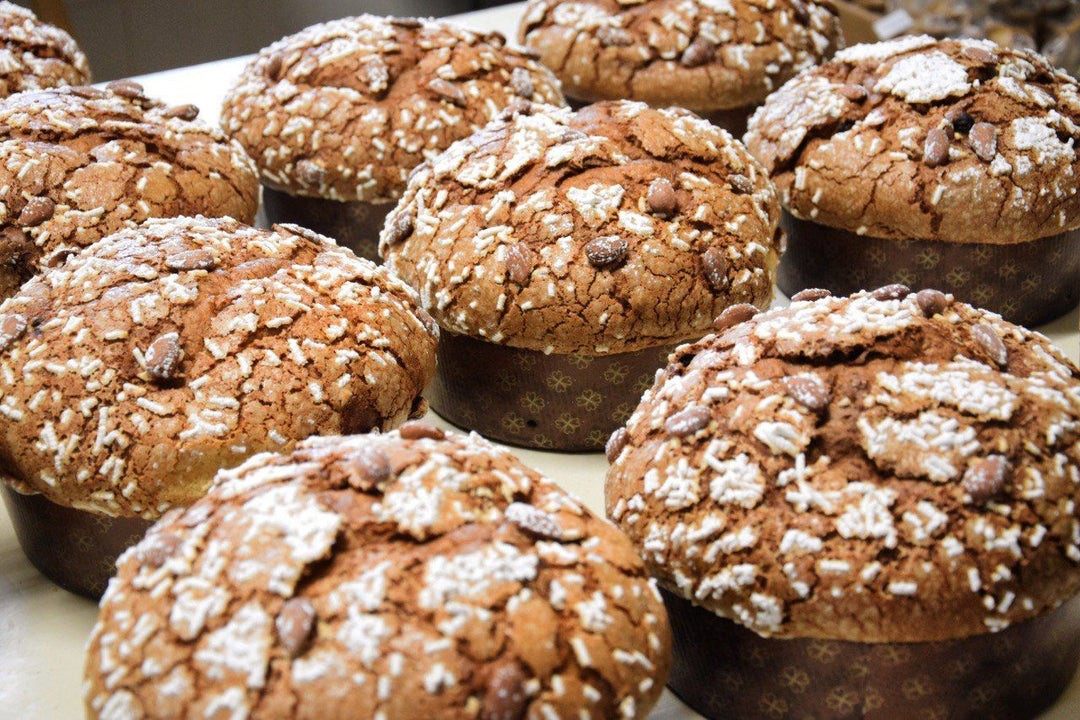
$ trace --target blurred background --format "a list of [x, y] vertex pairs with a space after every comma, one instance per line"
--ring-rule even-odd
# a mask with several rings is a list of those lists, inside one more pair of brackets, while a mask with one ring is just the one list
[[410, 16], [443, 16], [504, 4], [510, 0], [14, 0], [19, 4], [32, 9], [42, 18], [66, 28], [74, 35], [89, 59], [96, 81], [102, 81], [255, 52], [271, 42], [316, 22], [367, 12]]

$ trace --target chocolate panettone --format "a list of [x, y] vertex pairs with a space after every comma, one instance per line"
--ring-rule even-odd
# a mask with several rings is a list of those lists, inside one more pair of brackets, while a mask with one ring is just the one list
[[[540, 434], [553, 443], [596, 448], [622, 418], [610, 415], [619, 404], [637, 402], [637, 376], [651, 377], [665, 351], [677, 342], [707, 333], [713, 316], [738, 302], [767, 306], [779, 247], [778, 209], [775, 194], [758, 165], [732, 136], [684, 110], [653, 110], [641, 103], [615, 102], [595, 104], [578, 112], [546, 106], [523, 107], [417, 169], [399, 206], [389, 215], [380, 248], [390, 268], [419, 292], [422, 304], [445, 330], [432, 405], [457, 423], [516, 442], [531, 442]], [[536, 426], [509, 428], [501, 421], [522, 409]], [[495, 382], [501, 368], [514, 373], [515, 396]], [[524, 399], [529, 392], [538, 392], [539, 402]], [[603, 389], [605, 400], [588, 394]], [[605, 374], [619, 382], [600, 382]], [[564, 414], [568, 422], [553, 425]]]
[[42, 21], [30, 10], [5, 0], [0, 3], [0, 98], [23, 91], [39, 90], [63, 86], [88, 84], [91, 76], [86, 58], [73, 38], [64, 30]]
[[220, 130], [196, 119], [199, 110], [191, 105], [167, 106], [146, 97], [139, 84], [119, 80], [103, 90], [85, 87], [22, 93], [0, 101], [0, 300], [13, 294], [21, 285], [44, 268], [62, 263], [65, 257], [118, 230], [133, 227], [150, 218], [198, 215], [252, 221], [258, 206], [259, 188], [254, 166], [239, 144], [228, 139]]
[[534, 49], [562, 81], [568, 97], [581, 102], [627, 99], [643, 101], [656, 107], [680, 106], [693, 110], [737, 134], [743, 133], [747, 116], [770, 93], [796, 74], [825, 60], [842, 44], [837, 8], [827, 0], [779, 0], [767, 3], [743, 0], [531, 0], [519, 28], [521, 41]]
[[[9, 486], [8, 502], [45, 503], [81, 512], [86, 526], [101, 517], [123, 516], [153, 520], [171, 507], [190, 504], [206, 490], [215, 473], [261, 451], [286, 449], [311, 434], [387, 430], [424, 409], [420, 395], [434, 371], [437, 328], [416, 304], [413, 292], [386, 272], [309, 231], [289, 226], [264, 232], [229, 219], [181, 218], [152, 221], [106, 238], [30, 282], [0, 308], [0, 476]], [[100, 569], [68, 565], [78, 555], [63, 541], [64, 533], [81, 531], [73, 519], [71, 527], [52, 528], [44, 545], [27, 547], [29, 553], [41, 552], [77, 576]]]
[[[1044, 338], [931, 289], [915, 293], [894, 285], [842, 299], [821, 293], [770, 313], [721, 316], [719, 333], [678, 349], [629, 421], [612, 439], [606, 499], [609, 515], [630, 535], [667, 592], [677, 628], [677, 690], [701, 701], [693, 687], [727, 661], [734, 672], [742, 671], [721, 648], [711, 668], [702, 659], [708, 640], [696, 646], [690, 616], [703, 623], [700, 638], [721, 636], [744, 652], [751, 646], [782, 666], [814, 640], [824, 641], [845, 662], [869, 663], [860, 693], [885, 693], [897, 672], [882, 659], [891, 648], [904, 648], [907, 673], [976, 652], [983, 665], [936, 677], [934, 698], [894, 699], [880, 717], [916, 716], [920, 707], [944, 701], [950, 717], [966, 716], [999, 700], [1006, 718], [1053, 700], [1076, 669], [1080, 616], [1072, 600], [1080, 588], [1080, 371]], [[1003, 679], [990, 697], [972, 698], [959, 689], [982, 683], [982, 675]], [[1038, 656], [1016, 671], [1014, 654]], [[753, 675], [766, 687], [767, 669]]]
[[552, 482], [478, 436], [445, 435], [434, 427], [411, 423], [390, 434], [306, 440], [289, 455], [264, 454], [221, 476], [209, 495], [189, 509], [168, 515], [121, 560], [90, 641], [86, 664], [86, 710], [91, 718], [215, 717], [224, 713], [255, 718], [553, 718], [645, 718], [662, 691], [670, 659], [670, 635], [661, 601], [634, 548], [613, 526], [592, 514]]
[[1080, 297], [1080, 161], [1074, 146], [1080, 137], [1080, 84], [1033, 53], [1002, 48], [987, 41], [959, 40], [936, 41], [924, 36], [850, 48], [819, 68], [804, 73], [773, 95], [751, 120], [746, 138], [749, 149], [766, 166], [780, 193], [791, 243], [780, 270], [780, 287], [789, 294], [810, 286], [846, 292], [893, 282], [941, 287], [1024, 324], [1040, 324], [1073, 308]]
[[363, 15], [316, 25], [277, 42], [257, 54], [224, 100], [222, 124], [253, 155], [267, 189], [267, 208], [271, 221], [295, 222], [325, 233], [372, 260], [383, 217], [401, 195], [412, 168], [485, 125], [514, 100], [563, 104], [557, 79], [528, 54], [507, 45], [501, 34], [477, 32], [449, 22]]

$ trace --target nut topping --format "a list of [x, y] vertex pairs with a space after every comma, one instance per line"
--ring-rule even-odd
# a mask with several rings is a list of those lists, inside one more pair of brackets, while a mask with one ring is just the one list
[[183, 355], [179, 334], [175, 332], [169, 332], [160, 336], [151, 343], [146, 352], [144, 358], [146, 368], [154, 378], [161, 380], [172, 380], [177, 376]]
[[623, 261], [628, 253], [628, 244], [624, 239], [618, 236], [602, 236], [594, 239], [585, 244], [584, 251], [590, 263], [595, 267], [604, 267], [618, 264]]
[[672, 435], [678, 437], [686, 437], [691, 436], [708, 426], [712, 419], [712, 415], [708, 408], [700, 406], [692, 406], [669, 417], [664, 424], [665, 430]]
[[290, 657], [295, 658], [305, 650], [311, 638], [315, 624], [315, 610], [310, 601], [305, 598], [299, 597], [285, 601], [275, 623], [277, 633], [283, 647]]

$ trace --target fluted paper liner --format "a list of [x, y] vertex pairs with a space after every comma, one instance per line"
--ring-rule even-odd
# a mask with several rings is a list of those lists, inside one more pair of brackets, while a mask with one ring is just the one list
[[948, 243], [940, 241], [892, 240], [863, 236], [801, 220], [784, 211], [782, 225], [788, 239], [778, 272], [778, 286], [788, 297], [805, 288], [825, 288], [840, 296], [899, 282], [914, 289], [933, 288], [955, 295], [957, 299], [1002, 315], [1011, 322], [1030, 327], [1040, 326], [1072, 310], [1080, 301], [1080, 230], [1022, 243], [1007, 245]]
[[387, 216], [397, 203], [369, 203], [356, 201], [346, 202], [292, 195], [264, 186], [263, 191], [263, 207], [269, 223], [292, 223], [309, 229], [333, 239], [340, 245], [347, 247], [360, 257], [380, 263], [378, 248], [379, 236]]
[[710, 719], [763, 718], [810, 720], [841, 720], [848, 717], [869, 720], [1017, 720], [1034, 717], [1052, 705], [1073, 679], [1080, 657], [1080, 597], [1044, 616], [995, 633], [942, 642], [877, 644], [815, 639], [768, 639], [664, 590], [663, 595], [674, 633], [674, 661], [669, 682], [670, 689], [693, 709]]
[[97, 601], [103, 594], [109, 580], [115, 574], [115, 562], [122, 552], [140, 540], [152, 523], [138, 518], [112, 517], [55, 504], [38, 494], [24, 495], [1, 483], [3, 499], [21, 547], [28, 560], [47, 578], [64, 589]]
[[436, 376], [427, 395], [431, 407], [445, 419], [463, 429], [475, 431], [488, 438], [523, 447], [569, 451], [594, 451], [603, 449], [610, 434], [625, 423], [644, 393], [652, 385], [656, 370], [665, 364], [673, 346], [651, 348], [636, 352], [604, 356], [556, 355], [498, 345], [443, 331], [439, 344]]

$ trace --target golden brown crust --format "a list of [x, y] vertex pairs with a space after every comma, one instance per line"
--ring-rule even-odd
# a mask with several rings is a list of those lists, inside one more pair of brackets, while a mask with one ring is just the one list
[[607, 480], [607, 511], [643, 550], [651, 570], [671, 590], [764, 635], [874, 642], [934, 641], [995, 631], [1053, 609], [1080, 591], [1080, 371], [1045, 338], [930, 290], [908, 295], [896, 287], [871, 294], [795, 302], [791, 307], [757, 315], [698, 343], [679, 348], [631, 418]]
[[90, 70], [85, 56], [70, 35], [61, 29], [39, 20], [33, 12], [10, 2], [0, 2], [0, 98], [14, 93], [70, 85], [82, 85], [90, 82]]
[[577, 113], [544, 105], [521, 108], [417, 169], [401, 202], [388, 218], [379, 251], [396, 273], [419, 291], [423, 304], [444, 329], [490, 342], [545, 352], [602, 355], [666, 345], [704, 334], [717, 313], [734, 303], [768, 304], [779, 250], [779, 205], [762, 169], [730, 135], [682, 109], [654, 110], [638, 102], [597, 103]]
[[777, 91], [751, 119], [746, 139], [750, 151], [766, 166], [778, 188], [785, 206], [800, 218], [873, 237], [1001, 244], [1022, 242], [1059, 234], [1080, 226], [1080, 159], [1075, 148], [1080, 139], [1080, 86], [1075, 79], [1057, 71], [1032, 52], [1006, 49], [984, 40], [936, 41], [924, 36], [849, 48], [821, 67], [804, 73]]
[[151, 520], [173, 505], [186, 505], [201, 495], [218, 469], [238, 464], [257, 451], [285, 449], [310, 434], [386, 429], [406, 420], [433, 374], [437, 329], [415, 303], [415, 294], [388, 273], [309, 231], [285, 225], [263, 232], [229, 219], [182, 218], [152, 221], [108, 237], [33, 280], [0, 307], [0, 475], [19, 490], [43, 493], [51, 501], [111, 515], [138, 515]]
[[86, 709], [91, 718], [229, 717], [318, 719], [549, 718], [645, 718], [662, 691], [670, 659], [670, 634], [660, 597], [631, 544], [612, 525], [596, 517], [550, 481], [476, 435], [443, 434], [431, 427], [408, 425], [388, 435], [313, 438], [300, 444], [290, 456], [265, 454], [221, 475], [212, 491], [190, 509], [168, 515], [120, 561], [89, 645], [86, 667]]
[[0, 102], [0, 301], [44, 267], [61, 263], [66, 256], [120, 229], [133, 227], [149, 218], [187, 215], [228, 216], [249, 223], [257, 211], [259, 186], [254, 166], [239, 144], [228, 139], [220, 129], [190, 118], [194, 107], [169, 108], [144, 96], [139, 85], [122, 80], [103, 90], [80, 87], [14, 95]]
[[831, 56], [842, 43], [837, 11], [830, 0], [576, 0], [530, 0], [521, 25], [520, 36], [561, 79], [567, 96], [584, 102], [621, 99], [640, 100], [657, 107], [678, 106], [705, 113], [756, 105], [786, 80]]
[[226, 97], [222, 115], [223, 126], [250, 151], [266, 184], [293, 194], [343, 201], [390, 202], [400, 196], [411, 169], [484, 125], [517, 98], [564, 105], [557, 79], [538, 62], [519, 50], [507, 46], [499, 33], [482, 34], [444, 21], [385, 18], [367, 15], [315, 25], [261, 50]]

